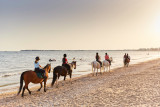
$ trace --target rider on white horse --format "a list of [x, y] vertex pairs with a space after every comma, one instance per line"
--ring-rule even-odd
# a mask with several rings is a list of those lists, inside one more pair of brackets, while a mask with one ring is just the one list
[[111, 61], [108, 54], [106, 52], [105, 54], [105, 60], [107, 60], [110, 64], [111, 66]]
[[100, 55], [99, 57], [98, 53], [96, 53], [96, 61], [100, 63], [100, 64], [102, 68], [102, 62], [100, 60]]

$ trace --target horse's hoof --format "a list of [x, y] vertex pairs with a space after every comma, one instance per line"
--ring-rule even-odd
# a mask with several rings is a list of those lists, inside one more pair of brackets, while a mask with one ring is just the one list
[[43, 91], [46, 92], [46, 90]]
[[36, 90], [39, 91], [40, 91], [40, 89]]
[[31, 95], [31, 92], [28, 93]]

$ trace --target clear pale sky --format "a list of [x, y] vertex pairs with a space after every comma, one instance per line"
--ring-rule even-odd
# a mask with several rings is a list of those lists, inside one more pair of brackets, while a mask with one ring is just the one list
[[93, 50], [103, 49], [107, 50], [124, 49], [134, 49], [143, 48], [160, 47], [160, 0], [0, 0], [0, 51], [9, 51], [29, 49], [60, 50], [68, 50], [68, 49], [72, 50], [76, 49]]

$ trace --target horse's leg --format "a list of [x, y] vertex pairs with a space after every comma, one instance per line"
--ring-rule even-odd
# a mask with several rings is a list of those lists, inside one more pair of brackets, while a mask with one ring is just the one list
[[28, 89], [28, 85], [29, 83], [25, 81], [25, 86], [23, 87], [22, 96], [23, 98], [25, 89], [27, 89], [29, 92], [30, 94], [30, 90]]
[[70, 73], [70, 81], [72, 85], [72, 70]]
[[60, 75], [57, 74], [58, 78], [56, 80], [56, 86], [58, 89], [58, 80], [60, 76]]
[[101, 76], [103, 73], [101, 71], [102, 68], [100, 66], [100, 72]]
[[[66, 76], [66, 74], [64, 77], [64, 80], [65, 82]], [[62, 86], [64, 86], [64, 82], [63, 81], [62, 84]]]
[[28, 91], [31, 96], [31, 92], [28, 88], [28, 85], [26, 89], [28, 90]]
[[98, 71], [98, 67], [97, 69], [96, 76], [97, 76]]
[[39, 89], [36, 91], [40, 91], [43, 86], [41, 81], [40, 85], [41, 85]]
[[25, 87], [24, 85], [22, 93], [22, 98], [24, 95]]
[[92, 74], [94, 77], [93, 67], [93, 63], [92, 66]]
[[95, 69], [94, 67], [93, 76], [95, 75]]
[[44, 82], [44, 92], [46, 92], [46, 83], [47, 79], [45, 79]]

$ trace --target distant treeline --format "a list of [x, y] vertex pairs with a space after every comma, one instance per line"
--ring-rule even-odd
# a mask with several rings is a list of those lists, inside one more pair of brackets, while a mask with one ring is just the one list
[[139, 48], [141, 49], [137, 49], [140, 51], [160, 51], [160, 48]]
[[139, 49], [131, 49], [117, 50], [20, 50], [23, 51], [160, 51], [160, 48], [141, 48]]

